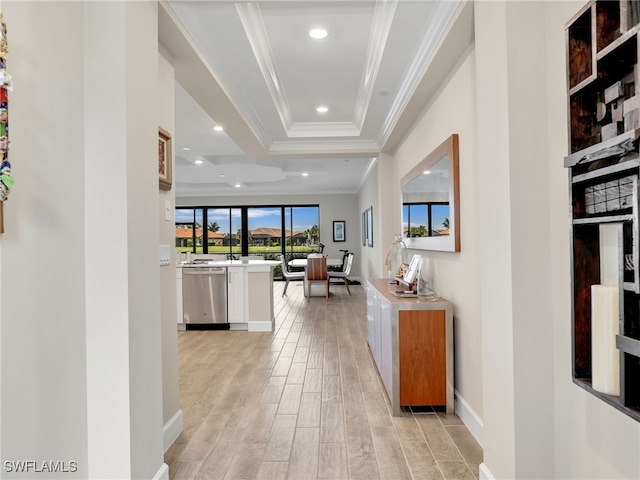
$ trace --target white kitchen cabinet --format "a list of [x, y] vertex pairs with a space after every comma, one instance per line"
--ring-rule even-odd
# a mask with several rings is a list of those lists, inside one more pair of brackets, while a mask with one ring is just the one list
[[389, 290], [388, 279], [369, 279], [367, 283], [367, 337], [370, 349], [392, 407], [393, 415], [401, 415], [401, 407], [410, 406], [445, 406], [447, 413], [454, 413], [453, 358], [453, 304], [443, 299], [422, 302], [415, 298], [402, 298], [394, 296]]
[[236, 267], [231, 266], [227, 268], [227, 310], [228, 320], [231, 329], [234, 329], [234, 323], [246, 323], [245, 314], [246, 308], [246, 289], [245, 268], [240, 266]]

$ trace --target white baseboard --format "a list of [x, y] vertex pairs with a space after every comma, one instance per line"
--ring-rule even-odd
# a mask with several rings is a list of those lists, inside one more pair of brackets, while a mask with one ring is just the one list
[[183, 412], [179, 409], [173, 416], [164, 426], [163, 431], [163, 435], [164, 451], [165, 453], [174, 442], [183, 430]]
[[482, 480], [495, 480], [495, 478], [483, 462], [479, 466], [479, 479]]
[[483, 445], [483, 421], [463, 398], [457, 390], [454, 391], [455, 396], [454, 400], [455, 406], [455, 411], [481, 446]]
[[163, 463], [163, 464], [158, 471], [154, 476], [152, 480], [169, 480], [169, 469], [167, 464]]

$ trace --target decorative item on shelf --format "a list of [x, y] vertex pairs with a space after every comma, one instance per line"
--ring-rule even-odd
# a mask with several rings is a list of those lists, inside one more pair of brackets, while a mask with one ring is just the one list
[[385, 264], [388, 268], [388, 275], [390, 283], [396, 283], [396, 277], [404, 277], [404, 269], [408, 266], [407, 261], [407, 248], [406, 244], [403, 240], [402, 235], [396, 233], [394, 239], [389, 249], [385, 260]]
[[433, 259], [428, 257], [422, 257], [417, 272], [417, 296], [420, 301], [434, 301], [438, 300], [439, 296], [435, 289], [435, 263]]
[[6, 70], [6, 62], [8, 50], [7, 45], [7, 28], [3, 18], [2, 12], [0, 12], [0, 155], [2, 156], [0, 166], [0, 233], [4, 233], [3, 208], [4, 201], [6, 201], [14, 182], [11, 172], [11, 165], [8, 159], [9, 139], [8, 104], [8, 92], [13, 91], [12, 79]]
[[619, 333], [619, 279], [621, 267], [621, 257], [622, 246], [620, 242], [623, 227], [621, 223], [605, 223], [599, 225], [599, 243], [598, 247], [599, 255], [600, 284], [591, 284], [591, 334], [592, 364], [592, 388], [603, 393], [616, 396], [620, 396], [620, 356], [616, 346], [616, 337]]

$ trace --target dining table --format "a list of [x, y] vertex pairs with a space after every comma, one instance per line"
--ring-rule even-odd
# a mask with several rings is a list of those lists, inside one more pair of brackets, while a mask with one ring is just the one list
[[[302, 268], [306, 267], [307, 263], [307, 258], [297, 258], [289, 261], [288, 263], [289, 267]], [[342, 266], [342, 259], [337, 259], [327, 258], [327, 267], [338, 267]]]

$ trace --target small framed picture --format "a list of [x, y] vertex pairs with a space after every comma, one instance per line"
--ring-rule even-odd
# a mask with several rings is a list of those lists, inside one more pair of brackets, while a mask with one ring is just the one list
[[159, 156], [158, 160], [159, 176], [159, 187], [163, 190], [170, 190], [172, 187], [172, 162], [171, 139], [171, 135], [166, 131], [159, 127], [159, 150], [158, 152]]
[[333, 241], [336, 242], [344, 242], [346, 241], [345, 230], [345, 221], [333, 221]]

